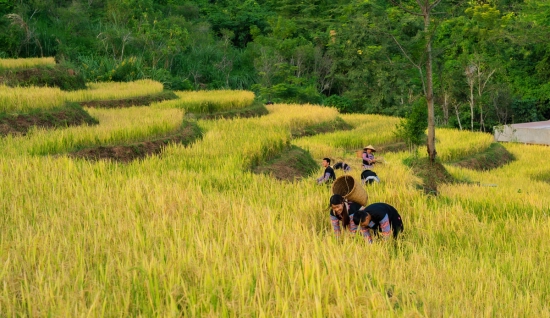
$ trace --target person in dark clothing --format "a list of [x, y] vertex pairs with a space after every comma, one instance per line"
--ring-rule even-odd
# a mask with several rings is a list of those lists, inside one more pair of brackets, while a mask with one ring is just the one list
[[363, 207], [358, 203], [350, 201], [346, 201], [343, 196], [337, 194], [333, 194], [330, 199], [330, 219], [336, 236], [339, 237], [341, 233], [341, 227], [349, 229], [350, 233], [355, 234], [357, 229], [357, 225], [353, 221], [354, 214]]
[[364, 170], [361, 174], [361, 178], [362, 184], [371, 184], [374, 182], [380, 182], [380, 180], [375, 172], [371, 170]]
[[397, 210], [391, 205], [384, 203], [372, 203], [362, 210], [357, 211], [353, 216], [353, 222], [361, 227], [361, 232], [366, 231], [362, 234], [372, 244], [372, 237], [370, 233], [371, 228], [376, 234], [378, 230], [381, 232], [383, 238], [387, 240], [393, 231], [393, 238], [397, 238], [398, 234], [404, 230], [403, 222]]
[[317, 179], [317, 184], [322, 184], [328, 181], [334, 181], [336, 178], [335, 173], [333, 169], [330, 165], [331, 160], [328, 158], [324, 158], [322, 163], [325, 168], [324, 175]]
[[334, 170], [341, 169], [346, 173], [350, 171], [351, 169], [351, 167], [347, 164], [344, 162], [337, 162], [333, 167]]

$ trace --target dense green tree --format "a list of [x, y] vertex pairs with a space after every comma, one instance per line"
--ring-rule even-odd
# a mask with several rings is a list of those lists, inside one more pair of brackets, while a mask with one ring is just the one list
[[[439, 3], [407, 0], [392, 3], [384, 0], [306, 0], [302, 1], [248, 0], [243, 1], [229, 0], [0, 0], [0, 57], [56, 56], [57, 60], [70, 63], [90, 80], [112, 80], [123, 81], [145, 78], [157, 79], [172, 89], [238, 88], [255, 90], [262, 100], [321, 103], [338, 107], [344, 112], [364, 112], [406, 116], [421, 99], [434, 110], [428, 114], [434, 124], [488, 130], [495, 124], [550, 119], [550, 46], [547, 40], [550, 34], [550, 4], [543, 0], [442, 1], [429, 16], [420, 8]], [[430, 51], [433, 64], [432, 85], [428, 81]]]

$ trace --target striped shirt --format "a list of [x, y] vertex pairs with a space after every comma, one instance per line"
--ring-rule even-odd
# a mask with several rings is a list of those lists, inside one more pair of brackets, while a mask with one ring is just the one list
[[[384, 203], [374, 203], [364, 208], [371, 216], [371, 221], [368, 226], [367, 230], [369, 233], [371, 228], [376, 234], [380, 230], [382, 237], [385, 239], [389, 238], [393, 230], [393, 237], [396, 238], [399, 232], [403, 231], [403, 225], [401, 217], [396, 209], [392, 206], [388, 204]], [[372, 238], [370, 238], [369, 242], [372, 242]], [[370, 234], [367, 235], [370, 237]]]
[[[345, 201], [345, 206], [347, 210], [350, 214], [350, 221], [349, 230], [351, 234], [355, 234], [359, 226], [353, 222], [353, 217], [354, 213], [361, 207], [359, 204], [352, 202], [349, 204]], [[331, 208], [330, 214], [330, 218], [332, 226], [334, 230], [336, 237], [340, 237], [341, 233], [341, 226], [340, 222], [342, 221], [342, 217], [335, 214]], [[370, 233], [369, 228], [361, 226], [360, 231], [363, 237], [370, 243], [372, 243], [372, 237]], [[369, 226], [375, 227], [375, 225], [373, 221]]]

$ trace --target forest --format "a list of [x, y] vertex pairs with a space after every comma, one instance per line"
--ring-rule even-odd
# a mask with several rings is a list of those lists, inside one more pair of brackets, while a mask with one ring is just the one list
[[406, 117], [419, 107], [425, 108], [427, 91], [432, 85], [436, 126], [491, 132], [495, 125], [550, 119], [550, 2], [541, 0], [434, 1], [388, 0], [277, 0], [197, 0], [0, 0], [0, 58], [55, 56], [57, 62], [90, 82], [148, 79], [160, 81], [169, 90], [243, 89], [254, 91], [262, 102], [310, 103], [336, 107], [341, 113], [366, 113]]

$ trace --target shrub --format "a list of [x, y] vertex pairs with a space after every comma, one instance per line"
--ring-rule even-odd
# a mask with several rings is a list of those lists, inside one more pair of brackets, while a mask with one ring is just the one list
[[336, 108], [337, 108], [340, 113], [352, 113], [357, 112], [357, 110], [352, 100], [346, 97], [337, 95], [332, 95], [330, 96], [324, 100], [324, 104], [328, 106], [332, 106]]
[[412, 105], [411, 111], [407, 117], [399, 123], [396, 127], [396, 134], [398, 137], [403, 139], [410, 145], [416, 146], [421, 144], [424, 142], [426, 137], [425, 132], [428, 126], [427, 116], [428, 117], [426, 102], [425, 98], [421, 98]]

